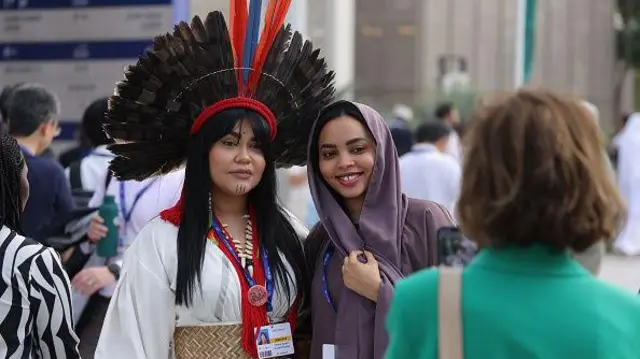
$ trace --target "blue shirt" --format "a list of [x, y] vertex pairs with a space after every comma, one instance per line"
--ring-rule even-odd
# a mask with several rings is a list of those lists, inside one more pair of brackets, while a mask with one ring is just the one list
[[28, 169], [28, 180], [30, 188], [30, 193], [23, 216], [22, 226], [26, 236], [36, 239], [40, 238], [38, 234], [42, 227], [50, 223], [55, 215], [68, 212], [74, 208], [74, 204], [69, 183], [66, 177], [62, 166], [54, 160], [49, 158], [39, 156], [35, 156], [24, 148], [22, 149]]

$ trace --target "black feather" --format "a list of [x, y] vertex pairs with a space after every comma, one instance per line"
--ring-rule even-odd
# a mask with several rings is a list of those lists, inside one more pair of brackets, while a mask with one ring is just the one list
[[[135, 64], [126, 69], [124, 79], [116, 85], [115, 95], [110, 98], [108, 116], [104, 127], [108, 134], [119, 141], [110, 148], [117, 156], [109, 166], [118, 178], [139, 180], [173, 171], [183, 165], [191, 127], [195, 118], [203, 109], [223, 99], [238, 96], [237, 71], [234, 67], [234, 58], [229, 32], [223, 15], [219, 12], [210, 12], [203, 23], [200, 17], [194, 17], [190, 25], [181, 21], [173, 31], [156, 37], [151, 48]], [[316, 116], [333, 98], [333, 73], [328, 71], [326, 64], [310, 42], [305, 42], [299, 33], [292, 33], [290, 24], [280, 30], [267, 54], [259, 81], [253, 97], [267, 105], [278, 119], [278, 133], [274, 146], [278, 163], [287, 165], [302, 164], [306, 161], [307, 139]]]

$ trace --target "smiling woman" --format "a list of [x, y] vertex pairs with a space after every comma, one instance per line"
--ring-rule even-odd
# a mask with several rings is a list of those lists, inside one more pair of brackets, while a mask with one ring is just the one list
[[438, 204], [411, 199], [402, 194], [400, 188], [398, 158], [389, 129], [380, 115], [367, 105], [341, 101], [329, 106], [322, 111], [311, 135], [309, 151], [309, 181], [312, 193], [321, 221], [311, 232], [305, 244], [307, 260], [312, 266], [311, 298], [321, 298], [312, 302], [312, 334], [311, 359], [319, 359], [335, 350], [338, 359], [381, 359], [387, 344], [384, 323], [396, 281], [412, 272], [436, 264], [436, 235], [440, 228], [454, 226], [449, 213]]
[[318, 142], [320, 151], [319, 168], [322, 175], [328, 185], [342, 197], [352, 219], [357, 221], [371, 177], [376, 155], [375, 141], [369, 130], [364, 126], [362, 122], [351, 116], [344, 114], [326, 124], [320, 133]]

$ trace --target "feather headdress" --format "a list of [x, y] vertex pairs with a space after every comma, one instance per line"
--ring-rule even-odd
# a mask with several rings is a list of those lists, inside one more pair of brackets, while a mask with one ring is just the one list
[[172, 33], [155, 37], [152, 49], [142, 56], [136, 64], [127, 68], [124, 80], [118, 84], [109, 102], [109, 110], [105, 127], [106, 132], [120, 143], [109, 147], [116, 156], [109, 166], [117, 178], [141, 180], [156, 175], [168, 173], [184, 164], [189, 139], [213, 115], [230, 108], [242, 108], [254, 110], [268, 122], [278, 165], [299, 165], [306, 161], [307, 142], [312, 123], [321, 109], [333, 99], [333, 72], [328, 71], [325, 61], [309, 41], [304, 41], [301, 34], [283, 26], [291, 0], [269, 0], [265, 11], [264, 24], [260, 33], [262, 0], [252, 0], [249, 8], [246, 0], [231, 0], [230, 28], [219, 11], [209, 13], [204, 22], [196, 15], [189, 26], [186, 22], [179, 23]]

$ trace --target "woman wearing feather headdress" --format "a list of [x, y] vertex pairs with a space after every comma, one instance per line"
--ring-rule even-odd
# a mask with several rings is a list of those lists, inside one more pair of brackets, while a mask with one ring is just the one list
[[[107, 313], [95, 358], [134, 358], [138, 359], [185, 358], [264, 358], [290, 355], [298, 305], [302, 300], [305, 266], [300, 238], [306, 231], [276, 203], [275, 168], [277, 164], [296, 165], [305, 163], [308, 133], [320, 109], [332, 100], [332, 74], [311, 44], [282, 26], [290, 1], [271, 0], [267, 6], [263, 30], [259, 37], [261, 1], [252, 1], [249, 10], [245, 0], [232, 0], [229, 31], [220, 12], [209, 13], [204, 23], [196, 16], [190, 25], [181, 22], [172, 34], [157, 37], [152, 50], [129, 68], [111, 100], [106, 131], [119, 142], [110, 148], [117, 156], [110, 166], [117, 178], [138, 180], [169, 172], [187, 163], [182, 199], [146, 226], [126, 254], [120, 280]], [[257, 333], [265, 332], [277, 348], [259, 345]]]

